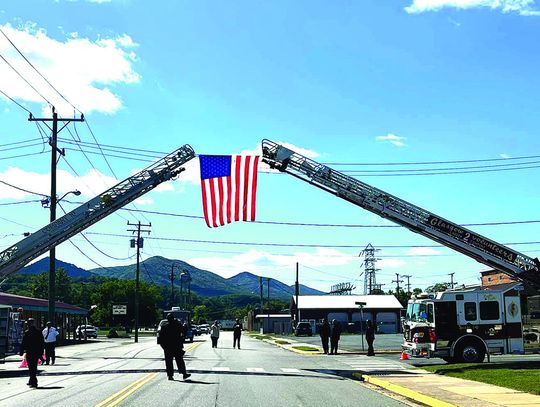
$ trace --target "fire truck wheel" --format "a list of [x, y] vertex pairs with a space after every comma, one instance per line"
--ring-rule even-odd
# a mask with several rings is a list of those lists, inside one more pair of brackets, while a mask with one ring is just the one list
[[485, 350], [482, 345], [482, 344], [476, 341], [470, 341], [464, 343], [460, 345], [455, 354], [456, 359], [464, 363], [480, 363], [484, 360], [485, 354]]

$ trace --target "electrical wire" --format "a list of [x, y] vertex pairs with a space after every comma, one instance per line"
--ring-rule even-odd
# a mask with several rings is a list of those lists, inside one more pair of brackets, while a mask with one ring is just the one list
[[32, 112], [25, 107], [21, 104], [16, 101], [16, 100], [12, 98], [3, 91], [1, 89], [0, 92], [1, 93], [12, 102], [24, 110], [31, 115], [32, 115]]
[[19, 54], [34, 70], [59, 96], [76, 110], [80, 113], [83, 113], [78, 109], [59, 92], [51, 83], [27, 58], [12, 41], [5, 33], [0, 27], [0, 31], [8, 41]]
[[51, 102], [46, 98], [21, 74], [17, 71], [5, 57], [1, 54], [0, 53], [0, 57], [13, 71], [31, 87], [40, 97], [46, 101], [49, 106], [53, 106]]
[[325, 163], [325, 165], [348, 166], [375, 166], [412, 165], [423, 165], [446, 164], [468, 163], [485, 162], [490, 162], [512, 160], [532, 159], [536, 158], [540, 158], [540, 155], [532, 155], [528, 156], [524, 156], [503, 158], [483, 159], [458, 160], [438, 161], [402, 162], [392, 162], [370, 163], [343, 163], [335, 162]]
[[20, 191], [30, 194], [41, 196], [47, 196], [44, 194], [39, 193], [32, 191], [30, 191], [26, 189], [13, 185], [5, 181], [1, 180], [0, 179], [0, 183]]
[[31, 156], [40, 155], [44, 153], [44, 151], [40, 152], [32, 153], [17, 155], [5, 157], [0, 157], [0, 160], [6, 160], [16, 158], [20, 158], [27, 157]]

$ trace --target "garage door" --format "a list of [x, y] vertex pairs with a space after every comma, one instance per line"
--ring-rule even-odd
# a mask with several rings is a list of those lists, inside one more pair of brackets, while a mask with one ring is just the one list
[[362, 319], [362, 315], [363, 313], [363, 320], [364, 322], [368, 320], [373, 320], [373, 316], [371, 312], [367, 311], [364, 311], [362, 314], [359, 312], [354, 312], [352, 315], [352, 321], [354, 322], [361, 321]]
[[398, 333], [397, 317], [396, 313], [392, 312], [379, 312], [376, 316], [377, 328], [377, 332], [382, 333]]
[[328, 321], [330, 322], [335, 319], [337, 321], [341, 322], [345, 324], [348, 323], [348, 314], [346, 313], [329, 313], [328, 316]]

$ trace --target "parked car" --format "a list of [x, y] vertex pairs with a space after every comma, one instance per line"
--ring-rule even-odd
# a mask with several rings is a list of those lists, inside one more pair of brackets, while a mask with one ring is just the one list
[[201, 334], [208, 334], [210, 331], [210, 325], [208, 324], [201, 324], [200, 326], [199, 324], [200, 331], [201, 329]]
[[94, 326], [88, 325], [81, 325], [76, 328], [76, 333], [79, 338], [97, 338], [98, 330], [98, 328]]
[[299, 336], [303, 335], [312, 336], [312, 328], [310, 323], [308, 322], [299, 322], [296, 327], [294, 333], [295, 336]]

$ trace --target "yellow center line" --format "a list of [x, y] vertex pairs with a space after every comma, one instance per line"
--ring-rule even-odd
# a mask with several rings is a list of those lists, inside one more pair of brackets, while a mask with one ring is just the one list
[[133, 387], [137, 386], [140, 382], [142, 382], [148, 378], [148, 377], [157, 375], [157, 373], [151, 373], [136, 381], [127, 386], [121, 390], [114, 394], [95, 406], [96, 407], [102, 407], [106, 405], [117, 397], [121, 396], [123, 393], [128, 391]]
[[136, 386], [132, 386], [129, 391], [123, 394], [110, 404], [109, 403], [108, 407], [113, 407], [115, 406], [139, 389], [158, 375], [158, 373], [153, 373], [143, 378], [145, 380], [140, 381]]
[[[121, 390], [99, 403], [94, 407], [113, 407], [122, 401], [153, 379], [159, 374], [157, 373], [150, 373], [127, 386]], [[202, 344], [202, 342], [198, 342], [190, 345], [185, 351], [188, 352], [193, 350]]]

